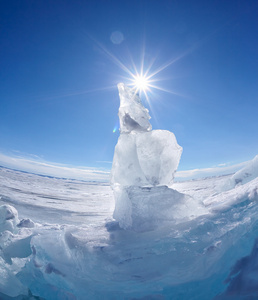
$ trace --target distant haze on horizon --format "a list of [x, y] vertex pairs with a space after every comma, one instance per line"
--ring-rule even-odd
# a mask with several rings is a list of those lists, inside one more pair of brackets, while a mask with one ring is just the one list
[[118, 110], [119, 102], [117, 83], [122, 82], [128, 83], [128, 75], [124, 66], [134, 73], [134, 64], [139, 71], [144, 57], [144, 70], [150, 69], [150, 73], [160, 70], [153, 78], [159, 80], [154, 84], [164, 90], [153, 89], [148, 102], [143, 95], [142, 102], [150, 110], [152, 129], [166, 129], [175, 133], [178, 143], [184, 148], [178, 171], [209, 168], [221, 165], [236, 165], [252, 159], [258, 152], [257, 128], [258, 94], [258, 41], [257, 37], [258, 21], [258, 1], [252, 1], [125, 1], [39, 1], [1, 1], [0, 6], [1, 29], [0, 34], [1, 49], [0, 72], [0, 158], [8, 157], [12, 160], [18, 155], [23, 162], [29, 160], [32, 167], [32, 160], [25, 157], [35, 156], [37, 168], [45, 162], [56, 162], [64, 173], [66, 166], [85, 166], [83, 175], [95, 174], [106, 177], [110, 169], [115, 145], [119, 136]]
[[[111, 164], [109, 169], [84, 167], [74, 166], [54, 163], [52, 162], [42, 161], [30, 158], [18, 157], [11, 157], [0, 153], [0, 167], [8, 168], [10, 169], [39, 175], [55, 177], [88, 181], [109, 182], [110, 178], [110, 172]], [[231, 165], [215, 166], [207, 168], [179, 171], [176, 172], [175, 177], [175, 181], [184, 181], [209, 177], [233, 174], [234, 173], [247, 165], [250, 161], [246, 161], [235, 165]]]

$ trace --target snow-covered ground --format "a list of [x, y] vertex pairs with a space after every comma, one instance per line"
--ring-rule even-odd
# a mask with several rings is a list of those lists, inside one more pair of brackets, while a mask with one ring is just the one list
[[0, 236], [0, 299], [171, 299], [258, 299], [258, 245], [256, 241], [258, 234], [258, 177], [249, 174], [256, 171], [257, 157], [246, 169], [233, 175], [221, 176], [175, 183], [170, 187], [189, 196], [186, 202], [177, 204], [171, 222], [167, 223], [155, 230], [141, 232], [121, 229], [112, 217], [115, 205], [112, 191], [108, 183], [92, 182], [54, 178], [0, 168]]

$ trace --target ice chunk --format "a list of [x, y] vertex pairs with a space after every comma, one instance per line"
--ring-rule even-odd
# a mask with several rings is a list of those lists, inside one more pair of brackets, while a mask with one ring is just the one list
[[148, 111], [142, 104], [139, 96], [134, 89], [129, 88], [122, 83], [118, 84], [120, 100], [119, 116], [120, 122], [120, 133], [135, 131], [148, 131], [152, 129], [151, 125], [149, 121], [150, 117]]
[[159, 185], [168, 185], [173, 182], [174, 174], [178, 166], [178, 165], [182, 151], [182, 148], [178, 145], [174, 134], [168, 131], [162, 130], [153, 130], [155, 131], [131, 134], [123, 134], [120, 136], [117, 144], [115, 150], [111, 175], [111, 183], [113, 184], [118, 183], [124, 186], [136, 185], [141, 186], [150, 185], [154, 186]]
[[[2, 257], [0, 255], [0, 268], [1, 272], [0, 279], [0, 299], [14, 299], [9, 297], [15, 297], [19, 295], [23, 295], [27, 294], [27, 288], [22, 285], [15, 275], [15, 273], [13, 270], [9, 270], [8, 266]], [[17, 299], [23, 299], [21, 298], [14, 298]], [[4, 296], [7, 295], [9, 296]]]
[[8, 205], [3, 205], [1, 206], [0, 207], [0, 232], [7, 230], [11, 232], [13, 232], [18, 222], [19, 222], [18, 217], [18, 213], [16, 209], [12, 206]]
[[190, 199], [190, 197], [176, 191], [165, 186], [153, 187], [139, 187], [135, 186], [127, 187], [122, 187], [118, 185], [114, 187], [114, 193], [116, 201], [116, 205], [114, 213], [114, 218], [118, 221], [121, 228], [126, 229], [132, 229], [135, 231], [149, 231], [165, 225], [169, 222], [185, 218], [189, 212], [186, 206], [186, 201]]
[[30, 243], [32, 236], [33, 235], [28, 235], [30, 236], [22, 236], [14, 237], [11, 242], [9, 242], [3, 250], [3, 252], [7, 261], [14, 257], [23, 258], [27, 257], [32, 253], [31, 250]]
[[138, 157], [136, 144], [136, 140], [137, 134], [121, 134], [116, 145], [111, 173], [111, 186], [117, 183], [124, 186], [137, 185], [141, 186], [144, 185], [148, 185], [148, 182], [141, 168]]
[[142, 134], [138, 134], [136, 138], [136, 145], [138, 160], [141, 168], [148, 182], [153, 186], [158, 185], [168, 185], [172, 182], [174, 178], [174, 174], [176, 171], [178, 166], [182, 151], [182, 147], [178, 146], [174, 133], [164, 130], [155, 130]]

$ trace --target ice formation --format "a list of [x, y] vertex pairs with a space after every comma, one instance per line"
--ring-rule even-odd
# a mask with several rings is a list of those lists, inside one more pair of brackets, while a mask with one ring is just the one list
[[119, 116], [120, 122], [120, 135], [115, 150], [111, 174], [111, 183], [116, 201], [114, 217], [122, 228], [126, 229], [131, 228], [141, 230], [153, 229], [164, 220], [169, 220], [169, 212], [172, 207], [176, 205], [178, 201], [184, 201], [185, 196], [167, 187], [172, 182], [179, 163], [182, 151], [182, 147], [178, 145], [174, 133], [164, 130], [153, 130], [149, 121], [150, 118], [148, 110], [142, 105], [140, 98], [133, 88], [130, 88], [121, 83], [118, 85], [120, 100]]
[[[218, 193], [216, 188], [226, 182], [232, 175], [173, 183], [174, 190], [161, 185], [153, 187], [129, 186], [119, 190], [126, 195], [133, 206], [139, 206], [133, 210], [134, 227], [140, 226], [143, 230], [122, 230], [112, 218], [114, 203], [112, 192], [108, 184], [52, 178], [0, 168], [0, 300], [40, 299], [48, 300], [67, 299], [71, 300], [120, 299], [154, 299], [207, 300], [258, 299], [257, 279], [258, 275], [257, 235], [258, 221], [258, 177], [246, 183], [240, 184], [230, 190]], [[144, 230], [153, 227], [167, 219], [167, 225], [151, 231]], [[193, 198], [182, 197], [180, 192], [189, 194]], [[196, 206], [198, 201], [204, 203], [203, 207]], [[171, 214], [174, 219], [171, 227]], [[195, 216], [189, 217], [189, 212]]]
[[[120, 111], [124, 128], [117, 145], [112, 173], [112, 184], [116, 198], [114, 216], [119, 222], [112, 220], [114, 200], [110, 186], [106, 183], [99, 183], [53, 178], [10, 170], [0, 167], [0, 300], [40, 299], [45, 300], [67, 299], [71, 300], [124, 299], [154, 299], [207, 300], [258, 299], [258, 176], [257, 157], [236, 174], [174, 183], [171, 189], [167, 185], [174, 177], [162, 170], [169, 170], [173, 173], [177, 167], [167, 168], [166, 163], [174, 159], [172, 167], [179, 163], [163, 145], [171, 145], [169, 140], [165, 144], [162, 135], [165, 131], [151, 131], [148, 112], [138, 100], [137, 96], [133, 95], [136, 105], [123, 105]], [[218, 187], [222, 186], [228, 181], [233, 184], [226, 191], [218, 192]], [[132, 91], [121, 85], [123, 97]], [[182, 153], [179, 146], [173, 153]], [[131, 111], [137, 111], [136, 117]], [[133, 229], [124, 230], [120, 227]], [[160, 138], [160, 144], [156, 139]]]

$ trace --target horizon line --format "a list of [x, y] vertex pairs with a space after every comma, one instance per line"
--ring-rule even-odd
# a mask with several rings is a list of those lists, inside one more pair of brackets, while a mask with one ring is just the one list
[[[8, 168], [17, 171], [31, 173], [39, 175], [55, 177], [61, 178], [72, 179], [87, 181], [99, 181], [108, 182], [110, 174], [111, 169], [107, 169], [94, 167], [76, 166], [65, 164], [58, 163], [26, 158], [26, 157], [6, 155], [0, 152], [0, 165], [4, 168]], [[203, 168], [197, 168], [189, 170], [183, 170], [175, 172], [175, 181], [185, 181], [193, 179], [198, 179], [208, 177], [226, 175], [232, 174], [244, 167], [250, 160], [239, 163], [231, 165], [225, 164], [219, 164], [218, 166]]]

